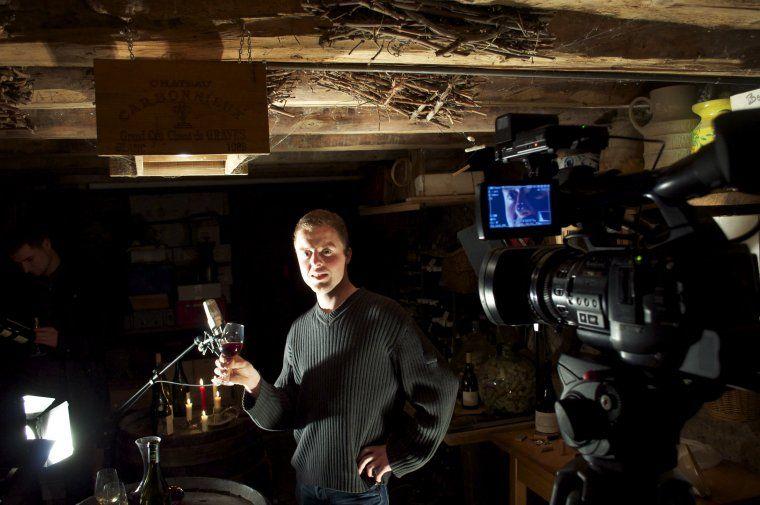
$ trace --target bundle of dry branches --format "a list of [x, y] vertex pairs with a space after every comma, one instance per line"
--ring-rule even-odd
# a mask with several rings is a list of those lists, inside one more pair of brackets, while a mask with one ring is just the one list
[[20, 111], [17, 107], [19, 105], [29, 103], [31, 99], [32, 91], [32, 81], [30, 75], [27, 74], [14, 67], [0, 67], [0, 129], [34, 129], [28, 115]]
[[498, 5], [481, 6], [467, 5], [445, 0], [302, 0], [303, 8], [312, 14], [324, 17], [332, 22], [332, 26], [321, 30], [320, 44], [325, 45], [344, 40], [358, 41], [354, 49], [366, 41], [372, 41], [379, 47], [375, 57], [385, 48], [390, 53], [398, 56], [407, 44], [417, 44], [434, 50], [439, 57], [454, 54], [465, 56], [475, 53], [500, 55], [505, 58], [518, 58], [549, 57], [541, 54], [552, 46], [554, 40], [547, 28], [549, 19], [547, 14]]
[[450, 76], [446, 77], [415, 74], [400, 74], [360, 72], [312, 72], [311, 84], [348, 93], [361, 102], [372, 104], [382, 109], [404, 115], [411, 120], [428, 121], [446, 127], [461, 122], [465, 113], [486, 115], [479, 111], [474, 88], [484, 80], [467, 76]]
[[276, 113], [290, 117], [294, 117], [293, 114], [288, 113], [280, 106], [275, 104], [275, 102], [281, 103], [287, 101], [291, 96], [293, 90], [299, 81], [298, 73], [294, 71], [276, 70], [267, 70], [267, 98], [269, 110]]

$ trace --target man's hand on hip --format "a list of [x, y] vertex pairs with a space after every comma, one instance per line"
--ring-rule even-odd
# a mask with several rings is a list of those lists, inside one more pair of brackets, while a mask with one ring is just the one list
[[56, 348], [58, 345], [59, 334], [57, 329], [53, 327], [40, 327], [34, 329], [35, 335], [35, 343], [41, 345], [45, 345], [54, 348]]
[[235, 356], [230, 360], [217, 359], [215, 362], [214, 376], [211, 382], [216, 385], [225, 385], [227, 386], [239, 384], [244, 386], [249, 393], [258, 396], [258, 391], [261, 378], [260, 374], [253, 366], [253, 365], [239, 356]]
[[382, 482], [383, 476], [391, 470], [388, 459], [386, 449], [386, 445], [380, 445], [378, 446], [367, 446], [360, 451], [358, 459], [358, 471], [360, 475], [364, 474], [373, 479], [378, 483]]

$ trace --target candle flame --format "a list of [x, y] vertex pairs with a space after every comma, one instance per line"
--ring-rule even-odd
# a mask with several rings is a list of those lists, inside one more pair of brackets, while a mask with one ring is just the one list
[[202, 416], [206, 416], [205, 410], [202, 411]]
[[200, 379], [200, 386], [203, 386], [204, 384], [203, 379]]
[[218, 398], [220, 398], [220, 393], [221, 392], [217, 391], [215, 396]]
[[186, 403], [188, 405], [192, 405], [191, 399], [189, 398], [187, 398]]

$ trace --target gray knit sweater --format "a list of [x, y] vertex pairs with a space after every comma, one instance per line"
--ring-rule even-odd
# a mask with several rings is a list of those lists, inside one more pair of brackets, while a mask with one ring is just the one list
[[[367, 491], [372, 483], [359, 476], [357, 466], [359, 451], [366, 446], [387, 444], [387, 454], [393, 474], [400, 477], [423, 466], [432, 456], [446, 432], [452, 415], [458, 387], [457, 379], [405, 310], [394, 301], [360, 288], [332, 313], [325, 313], [316, 305], [293, 322], [286, 341], [282, 370], [274, 385], [262, 380], [258, 398], [245, 394], [244, 407], [257, 426], [267, 430], [293, 430], [297, 446], [291, 461], [300, 483], [356, 493]], [[414, 408], [414, 416], [404, 413], [405, 400]]]

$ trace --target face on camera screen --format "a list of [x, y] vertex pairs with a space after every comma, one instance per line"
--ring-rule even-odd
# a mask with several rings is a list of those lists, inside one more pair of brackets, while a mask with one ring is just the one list
[[489, 224], [491, 228], [510, 228], [544, 226], [552, 225], [551, 206], [551, 186], [547, 184], [537, 184], [535, 185], [517, 185], [489, 186], [488, 193]]

